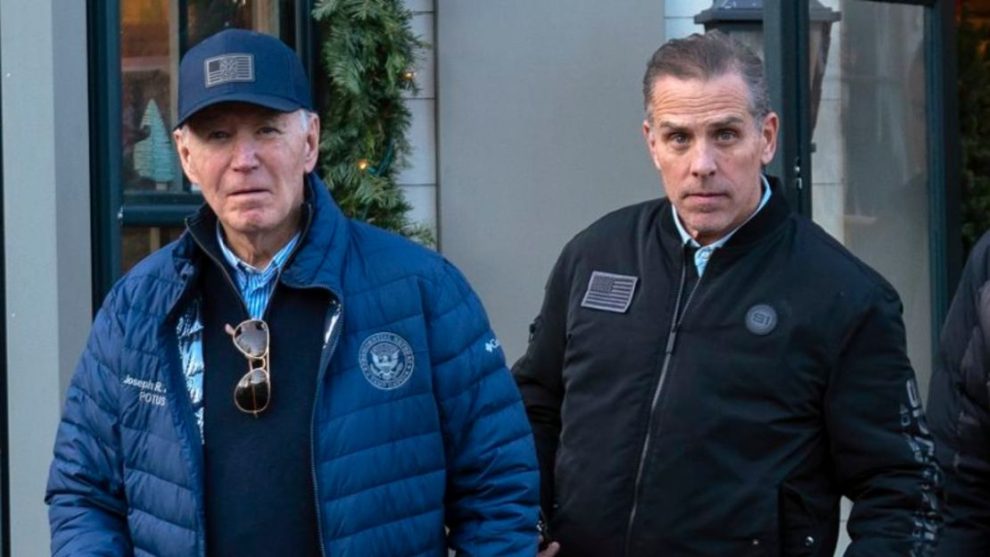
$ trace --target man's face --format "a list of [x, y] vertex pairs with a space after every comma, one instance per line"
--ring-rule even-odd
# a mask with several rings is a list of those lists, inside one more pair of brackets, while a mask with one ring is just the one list
[[222, 103], [203, 110], [192, 117], [184, 128], [176, 131], [174, 136], [183, 168], [190, 181], [199, 185], [207, 203], [216, 214], [227, 233], [256, 239], [271, 234], [291, 234], [296, 228], [304, 194], [304, 175], [315, 167], [318, 153], [319, 121], [314, 115], [307, 130], [304, 117], [298, 112], [284, 113], [245, 103]]
[[643, 125], [644, 134], [653, 162], [661, 175], [666, 193], [688, 233], [702, 245], [713, 242], [740, 225], [753, 213], [761, 197], [761, 168], [772, 160], [775, 151], [778, 120], [773, 112], [758, 122], [752, 117], [750, 96], [745, 82], [736, 71], [709, 80], [687, 79], [665, 76], [658, 78], [653, 85], [648, 116]]

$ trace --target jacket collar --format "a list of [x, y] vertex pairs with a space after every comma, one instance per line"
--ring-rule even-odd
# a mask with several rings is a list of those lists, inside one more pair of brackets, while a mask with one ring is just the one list
[[[780, 180], [775, 177], [766, 175], [772, 194], [766, 205], [741, 227], [737, 230], [721, 249], [727, 251], [744, 251], [753, 244], [761, 240], [770, 234], [786, 221], [791, 213], [783, 194], [783, 188]], [[668, 200], [660, 213], [660, 234], [663, 245], [669, 253], [679, 253], [683, 247], [683, 242], [673, 220], [673, 206]]]
[[[321, 287], [330, 290], [339, 300], [342, 296], [342, 275], [349, 238], [348, 220], [333, 200], [324, 182], [314, 172], [306, 176], [306, 189], [303, 210], [303, 232], [297, 247], [281, 274], [281, 281], [296, 288]], [[188, 294], [204, 257], [192, 235], [196, 235], [207, 242], [208, 247], [215, 243], [215, 229], [217, 217], [207, 204], [203, 204], [194, 215], [186, 219], [186, 230], [173, 251], [174, 267], [180, 281], [184, 283], [182, 290], [168, 304], [170, 314], [182, 297]]]
[[333, 200], [325, 183], [313, 173], [309, 173], [307, 183], [308, 190], [307, 199], [309, 207], [309, 227], [301, 239], [295, 255], [282, 273], [282, 281], [294, 287], [305, 287], [316, 286], [329, 289], [340, 299], [342, 288], [342, 278], [349, 241], [349, 220], [342, 212]]

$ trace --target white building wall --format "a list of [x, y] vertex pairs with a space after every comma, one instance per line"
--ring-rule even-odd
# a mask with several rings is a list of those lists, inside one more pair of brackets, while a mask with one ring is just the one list
[[408, 136], [412, 149], [408, 161], [408, 167], [401, 171], [397, 180], [412, 208], [410, 215], [411, 220], [425, 226], [437, 234], [437, 181], [435, 51], [435, 9], [433, 0], [405, 0], [405, 5], [413, 14], [412, 27], [417, 36], [428, 44], [421, 53], [414, 70], [418, 93], [406, 96], [406, 104], [412, 115]]
[[712, 4], [710, 1], [698, 0], [666, 0], [664, 21], [665, 37], [669, 39], [684, 37], [696, 32], [700, 33], [704, 31], [703, 25], [694, 24], [694, 16], [705, 9], [710, 8]]
[[43, 497], [63, 391], [90, 326], [91, 299], [86, 20], [85, 3], [30, 0], [3, 0], [0, 4], [0, 96], [2, 100], [3, 191], [6, 321], [8, 425], [11, 555], [34, 556], [49, 554], [49, 533]]
[[521, 355], [528, 339], [528, 327], [541, 305], [545, 280], [562, 247], [574, 234], [612, 209], [660, 195], [661, 188], [642, 139], [643, 102], [640, 83], [648, 58], [664, 39], [664, 3], [656, 0], [625, 0], [619, 4], [592, 0], [571, 0], [565, 3], [522, 0], [439, 0], [436, 4], [437, 23], [439, 220], [442, 252], [461, 268], [481, 296], [510, 363]]

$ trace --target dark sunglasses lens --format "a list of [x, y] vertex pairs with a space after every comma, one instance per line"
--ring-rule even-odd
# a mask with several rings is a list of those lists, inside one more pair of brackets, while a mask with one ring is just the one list
[[259, 357], [263, 356], [267, 349], [268, 337], [267, 325], [262, 321], [258, 320], [252, 320], [239, 325], [235, 331], [234, 340], [238, 347], [247, 354], [252, 357]]
[[270, 394], [270, 385], [267, 372], [262, 369], [255, 369], [244, 375], [237, 385], [234, 393], [236, 405], [245, 412], [259, 412], [263, 410], [268, 406]]

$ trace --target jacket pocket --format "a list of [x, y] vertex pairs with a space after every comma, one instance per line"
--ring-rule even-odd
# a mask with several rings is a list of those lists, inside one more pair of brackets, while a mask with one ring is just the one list
[[778, 500], [781, 557], [822, 557], [831, 556], [837, 539], [836, 525], [838, 517], [838, 503], [837, 498], [825, 495], [815, 497], [809, 496], [785, 482], [779, 489]]

